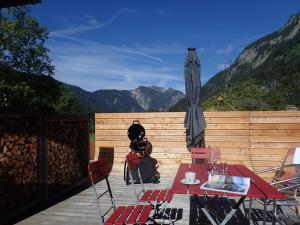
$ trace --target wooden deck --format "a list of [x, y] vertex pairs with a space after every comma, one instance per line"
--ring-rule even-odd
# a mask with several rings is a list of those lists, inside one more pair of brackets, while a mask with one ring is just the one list
[[[69, 198], [20, 222], [16, 224], [23, 225], [48, 224], [55, 225], [57, 224], [72, 225], [82, 224], [87, 225], [97, 225], [97, 213], [95, 203], [94, 194], [91, 187]], [[207, 224], [200, 221], [203, 221], [203, 217], [199, 220], [200, 215], [197, 213], [196, 208], [195, 199], [187, 195], [174, 195], [173, 200], [169, 207], [183, 208], [183, 214], [181, 219], [174, 224], [179, 225], [194, 225]], [[133, 190], [130, 185], [126, 186], [121, 176], [111, 176], [109, 178], [115, 200], [117, 205], [134, 204], [134, 195]], [[146, 184], [146, 188], [166, 188], [171, 187], [173, 180], [169, 178], [161, 178], [161, 184]], [[231, 225], [244, 224], [248, 224], [241, 211], [236, 218], [232, 218], [228, 224]], [[101, 182], [97, 185], [101, 188], [106, 182]], [[253, 208], [257, 208], [256, 204]], [[259, 224], [263, 224], [260, 221]]]

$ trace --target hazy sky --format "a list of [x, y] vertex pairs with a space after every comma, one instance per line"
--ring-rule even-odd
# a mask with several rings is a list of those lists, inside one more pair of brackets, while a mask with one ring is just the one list
[[300, 0], [294, 0], [138, 0], [90, 0], [80, 1], [42, 0], [41, 4], [29, 6], [32, 15], [38, 19], [41, 24], [47, 26], [49, 30], [49, 38], [46, 44], [49, 49], [56, 71], [54, 78], [90, 91], [101, 89], [114, 89], [131, 90], [141, 85], [148, 86], [154, 85], [168, 88], [170, 87], [184, 91], [184, 83], [183, 66], [188, 47], [196, 47], [201, 63], [201, 76], [202, 84], [208, 81], [211, 77], [224, 68], [224, 65], [234, 62], [236, 58], [248, 44], [265, 35], [277, 30], [287, 22], [290, 16], [300, 11]]

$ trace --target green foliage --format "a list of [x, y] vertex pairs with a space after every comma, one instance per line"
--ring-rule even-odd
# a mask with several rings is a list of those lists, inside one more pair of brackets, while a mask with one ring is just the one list
[[51, 60], [48, 54], [49, 50], [43, 46], [48, 35], [47, 28], [40, 26], [37, 20], [29, 16], [27, 8], [21, 7], [7, 9], [3, 14], [0, 23], [0, 96], [5, 92], [8, 107], [22, 109], [31, 109], [41, 110], [45, 112], [60, 113], [58, 114], [69, 113], [74, 100], [73, 94], [61, 83], [51, 77], [54, 73], [54, 68], [51, 64]]
[[[246, 53], [250, 56], [256, 57], [252, 61], [250, 60], [243, 62], [240, 57], [230, 68], [232, 72], [230, 82], [235, 88], [231, 92], [229, 96], [227, 95], [222, 107], [218, 106], [218, 102], [215, 102], [218, 95], [224, 95], [225, 89], [226, 71], [222, 71], [217, 74], [203, 86], [202, 91], [201, 100], [205, 101], [205, 105], [206, 109], [229, 110], [247, 110], [247, 108], [254, 110], [283, 110], [289, 105], [294, 105], [300, 108], [300, 31], [296, 32], [300, 22], [300, 12], [290, 20], [289, 23], [279, 30], [256, 41], [247, 46], [245, 50], [252, 50], [248, 53], [244, 51], [241, 55]], [[258, 94], [263, 92], [263, 96], [247, 96], [237, 92], [236, 88], [242, 88], [250, 92]], [[250, 90], [239, 82], [254, 80], [256, 84], [257, 88]], [[258, 65], [255, 63], [266, 57], [268, 58]], [[244, 97], [242, 100], [235, 97], [239, 94]], [[255, 53], [254, 56], [249, 53]], [[250, 87], [254, 87], [252, 84]], [[234, 93], [236, 96], [232, 96]]]
[[56, 80], [49, 76], [42, 75], [38, 76], [34, 75], [30, 75], [23, 73], [17, 72], [11, 69], [1, 66], [0, 69], [0, 94], [6, 93], [8, 107], [20, 109], [31, 109], [42, 110], [45, 112], [49, 112], [62, 114], [70, 112], [70, 108], [74, 101], [74, 97], [72, 93], [60, 82]]
[[[253, 79], [248, 80], [240, 82], [228, 90], [227, 94], [222, 100], [218, 100], [218, 96], [213, 96], [204, 101], [203, 106], [204, 110], [209, 111], [237, 111], [235, 110], [243, 111], [266, 110], [270, 110], [274, 109], [274, 105], [276, 105], [277, 109], [281, 109], [280, 108], [279, 104], [272, 103], [267, 91], [262, 87]], [[277, 95], [274, 99], [279, 99]]]
[[292, 48], [290, 53], [290, 57], [300, 57], [300, 43], [297, 44], [297, 45]]
[[19, 7], [17, 8], [9, 8], [4, 12], [0, 21], [0, 63], [10, 67], [17, 71], [28, 73], [26, 74], [50, 75], [54, 75], [54, 68], [51, 64], [51, 60], [48, 54], [49, 50], [43, 45], [48, 36], [47, 28], [41, 26], [35, 18], [28, 16], [28, 10], [24, 7]]
[[69, 109], [71, 105], [74, 101], [74, 95], [68, 89], [63, 86], [65, 85], [60, 85], [56, 88], [58, 88], [59, 95], [57, 100], [55, 104], [53, 105], [55, 112], [60, 113], [58, 114], [63, 114], [68, 112], [71, 113], [69, 110]]

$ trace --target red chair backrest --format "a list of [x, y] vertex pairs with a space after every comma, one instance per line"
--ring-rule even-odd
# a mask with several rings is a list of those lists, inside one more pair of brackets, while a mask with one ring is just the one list
[[102, 180], [109, 175], [109, 172], [108, 163], [106, 159], [98, 159], [100, 160], [93, 161], [88, 164], [88, 170], [90, 179], [93, 184], [94, 184]]
[[210, 149], [208, 148], [192, 148], [191, 151], [191, 155], [192, 159], [204, 159], [208, 160], [210, 156]]
[[135, 168], [139, 165], [140, 161], [139, 162], [139, 157], [138, 153], [131, 153], [127, 155], [126, 158], [126, 162], [127, 160], [129, 170], [131, 170]]

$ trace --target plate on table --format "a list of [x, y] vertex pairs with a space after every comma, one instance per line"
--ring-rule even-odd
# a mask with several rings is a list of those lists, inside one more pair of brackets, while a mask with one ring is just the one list
[[192, 182], [187, 182], [186, 179], [182, 179], [181, 182], [183, 184], [189, 185], [193, 185], [200, 184], [200, 180], [196, 179], [195, 182], [190, 183]]

